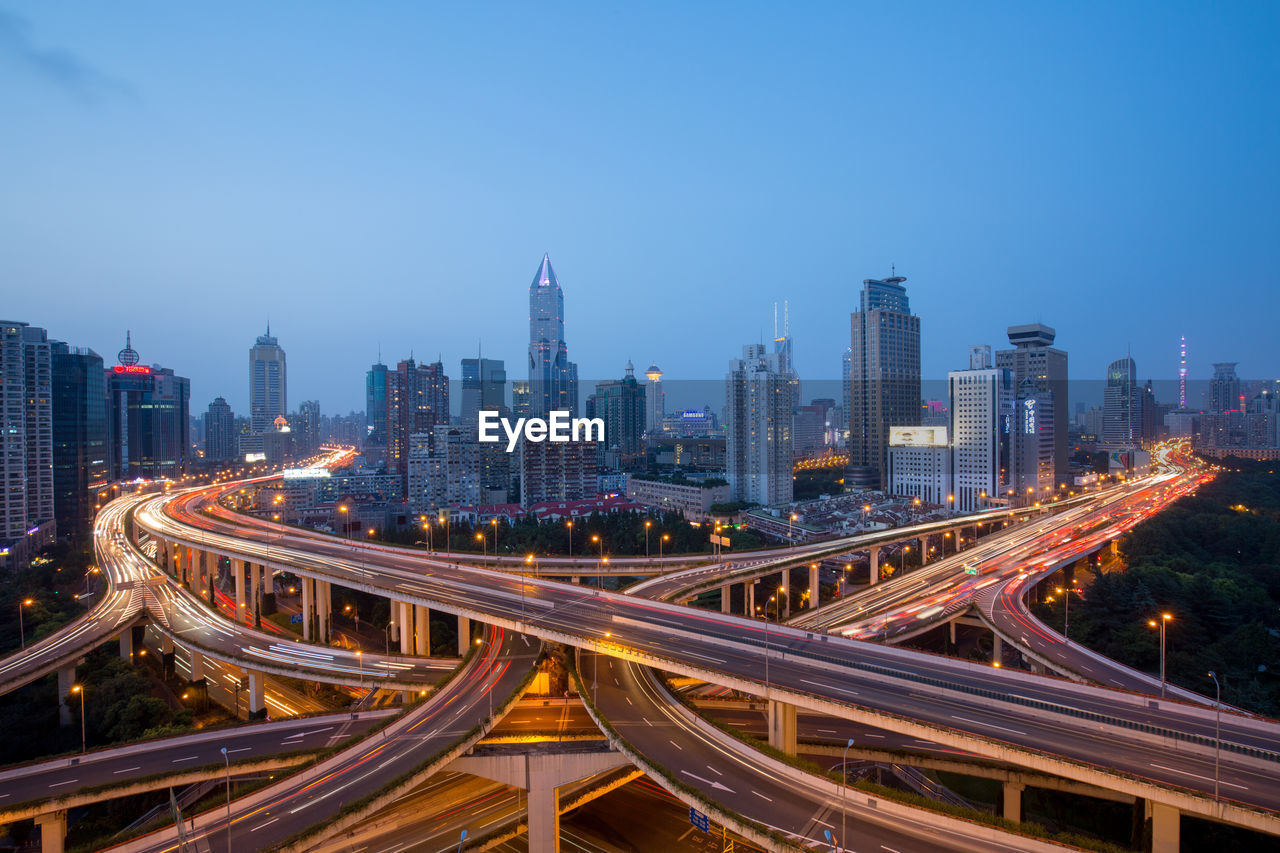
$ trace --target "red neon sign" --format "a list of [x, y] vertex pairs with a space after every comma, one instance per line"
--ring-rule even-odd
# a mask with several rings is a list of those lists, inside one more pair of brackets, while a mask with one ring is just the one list
[[139, 374], [148, 375], [152, 373], [151, 367], [139, 365], [115, 365], [112, 370], [118, 374]]

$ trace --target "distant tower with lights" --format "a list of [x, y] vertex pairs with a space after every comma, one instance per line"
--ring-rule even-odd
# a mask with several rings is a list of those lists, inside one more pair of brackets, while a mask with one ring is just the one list
[[1185, 336], [1181, 336], [1180, 341], [1179, 391], [1179, 398], [1178, 409], [1185, 410], [1187, 405], [1186, 384], [1187, 372], [1187, 353]]
[[665, 414], [665, 392], [662, 385], [663, 371], [653, 362], [646, 371], [645, 375], [649, 383], [646, 389], [646, 431], [652, 436], [662, 431]]
[[286, 414], [287, 404], [286, 357], [276, 338], [270, 334], [270, 328], [268, 322], [266, 334], [257, 338], [255, 344], [250, 350], [250, 406], [251, 432], [256, 435], [265, 434], [272, 431], [275, 418]]

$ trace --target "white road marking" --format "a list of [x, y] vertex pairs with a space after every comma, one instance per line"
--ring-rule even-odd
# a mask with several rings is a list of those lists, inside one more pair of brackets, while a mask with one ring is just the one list
[[[1155, 768], [1188, 776], [1205, 781], [1213, 781], [1211, 778], [1175, 769], [1152, 763], [1150, 766]], [[1224, 781], [1220, 781], [1220, 785], [1225, 785], [1245, 790], [1249, 789], [1244, 786]]]
[[677, 743], [673, 740], [669, 739], [669, 743], [670, 743], [675, 747], [683, 752], [683, 748]]
[[769, 802], [773, 802], [772, 798], [770, 798], [753, 790], [751, 793], [760, 798], [765, 800]]
[[1027, 732], [1006, 728], [989, 723], [981, 722], [958, 716], [952, 714], [952, 719], [977, 725], [981, 725], [985, 727], [1026, 736]]
[[55, 783], [51, 783], [48, 787], [51, 788], [73, 783], [78, 782], [78, 779], [73, 779]]
[[134, 767], [126, 768], [114, 771], [113, 772], [114, 775], [140, 770], [140, 766], [136, 766]]
[[170, 763], [179, 763], [195, 759], [199, 757], [198, 755], [194, 755], [176, 759], [175, 759]]
[[710, 765], [706, 765], [708, 769], [717, 774], [718, 775], [723, 776], [723, 774], [715, 768]]
[[227, 750], [228, 753], [235, 753], [245, 751], [252, 749], [252, 747], [244, 747], [240, 748], [232, 749]]
[[859, 694], [855, 691], [805, 679], [801, 679], [802, 682], [828, 690], [832, 690], [854, 696]]
[[278, 816], [250, 830], [250, 832], [255, 832], [260, 829], [264, 828], [278, 821], [279, 820]]

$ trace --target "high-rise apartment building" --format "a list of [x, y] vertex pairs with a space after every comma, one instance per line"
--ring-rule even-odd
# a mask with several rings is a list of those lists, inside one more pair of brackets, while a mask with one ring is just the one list
[[442, 509], [466, 505], [476, 505], [484, 502], [485, 489], [482, 481], [481, 446], [475, 436], [465, 429], [456, 428], [438, 428], [434, 434], [419, 433], [412, 436], [413, 447], [409, 452], [407, 498], [412, 515], [434, 514]]
[[189, 379], [175, 375], [172, 369], [140, 364], [138, 354], [128, 342], [118, 355], [118, 363], [105, 373], [107, 389], [111, 475], [118, 480], [177, 478], [184, 472], [190, 448]]
[[515, 418], [529, 417], [532, 409], [530, 386], [528, 380], [512, 380], [512, 413]]
[[54, 507], [59, 536], [80, 540], [89, 536], [101, 493], [109, 485], [108, 432], [104, 367], [101, 356], [89, 349], [71, 347], [62, 342], [51, 342], [52, 405], [52, 444]]
[[1042, 432], [1042, 440], [1052, 441], [1054, 477], [1057, 483], [1067, 483], [1070, 474], [1067, 437], [1068, 427], [1068, 357], [1066, 352], [1052, 346], [1056, 338], [1056, 329], [1040, 323], [1009, 326], [1006, 333], [1014, 349], [996, 351], [996, 366], [1012, 371], [1015, 388], [1020, 388], [1023, 381], [1031, 377], [1039, 394], [1049, 395], [1044, 400], [1052, 405], [1052, 420], [1042, 420], [1040, 427], [1051, 427], [1051, 435], [1047, 436]]
[[0, 320], [0, 478], [0, 565], [24, 564], [38, 547], [51, 540], [55, 530], [51, 352], [46, 330], [21, 322]]
[[782, 369], [784, 358], [778, 353], [769, 353], [762, 344], [744, 345], [742, 358], [731, 360], [726, 380], [727, 444], [727, 475], [734, 500], [770, 505], [785, 504], [792, 500], [793, 426], [797, 384], [793, 373]]
[[318, 400], [306, 400], [299, 404], [297, 413], [288, 419], [293, 441], [293, 452], [299, 458], [304, 458], [312, 455], [317, 452], [320, 444], [320, 405]]
[[1140, 443], [1143, 418], [1141, 408], [1141, 397], [1136, 377], [1136, 365], [1132, 358], [1126, 357], [1114, 361], [1108, 365], [1104, 390], [1103, 421], [1100, 439], [1107, 447], [1126, 449], [1134, 447]]
[[1241, 402], [1241, 384], [1236, 372], [1237, 362], [1213, 363], [1213, 373], [1209, 388], [1209, 410], [1211, 414], [1221, 414], [1232, 411], [1242, 411], [1244, 407]]
[[522, 508], [548, 501], [566, 501], [586, 499], [597, 494], [596, 443], [583, 441], [557, 442], [540, 442], [520, 441], [520, 501]]
[[572, 417], [577, 415], [578, 393], [577, 365], [568, 360], [567, 347], [564, 337], [564, 302], [563, 293], [547, 255], [543, 259], [530, 286], [530, 339], [528, 357], [530, 412], [532, 416], [545, 417], [551, 410], [567, 410]]
[[251, 432], [256, 435], [264, 434], [272, 430], [276, 418], [287, 414], [287, 378], [285, 351], [279, 346], [277, 338], [271, 335], [268, 324], [266, 334], [258, 337], [249, 354], [250, 404]]
[[505, 409], [506, 378], [505, 363], [501, 360], [478, 358], [462, 358], [462, 380], [461, 419], [463, 424], [474, 430], [478, 420], [478, 413], [482, 410], [499, 411]]
[[646, 386], [637, 383], [632, 363], [628, 360], [623, 379], [603, 381], [597, 384], [595, 394], [587, 399], [586, 417], [603, 419], [605, 427], [604, 441], [597, 444], [597, 460], [600, 467], [629, 472], [645, 468]]
[[849, 434], [850, 466], [855, 480], [878, 487], [886, 481], [889, 425], [907, 426], [919, 423], [921, 393], [920, 318], [911, 313], [903, 276], [893, 276], [884, 280], [867, 279], [861, 292], [859, 309], [851, 315]]
[[205, 441], [205, 460], [212, 462], [226, 462], [236, 458], [237, 441], [234, 413], [225, 398], [217, 397], [209, 405], [204, 417]]
[[449, 423], [449, 384], [442, 363], [419, 364], [411, 357], [398, 363], [396, 369], [387, 373], [387, 393], [386, 416], [388, 436], [386, 455], [386, 473], [400, 475], [403, 486], [407, 489], [408, 457], [411, 446], [411, 437], [416, 433], [432, 433], [437, 426]]
[[663, 371], [653, 362], [646, 371], [645, 375], [648, 382], [645, 389], [646, 405], [645, 431], [652, 436], [656, 436], [663, 431], [666, 412], [665, 407], [665, 392], [662, 385]]
[[990, 346], [970, 348], [970, 369], [948, 373], [949, 407], [951, 413], [952, 485], [955, 511], [970, 512], [983, 508], [988, 502], [1000, 499], [1007, 494], [1011, 462], [1010, 433], [1014, 394], [1012, 372], [1008, 369], [992, 367]]

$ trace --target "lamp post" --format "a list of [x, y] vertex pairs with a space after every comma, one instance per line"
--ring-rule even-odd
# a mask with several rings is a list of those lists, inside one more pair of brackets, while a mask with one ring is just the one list
[[[659, 558], [661, 563], [663, 556], [663, 546], [665, 542], [669, 541], [670, 535], [664, 532], [659, 539]], [[661, 567], [660, 570], [661, 573]]]
[[[599, 652], [595, 652], [593, 655], [592, 704], [597, 704], [597, 699], [598, 685], [597, 681]], [[605, 632], [604, 639], [611, 639], [611, 632]]]
[[649, 537], [651, 525], [651, 520], [646, 520], [644, 524], [645, 528], [646, 546], [646, 561], [650, 560], [650, 552]]
[[1172, 618], [1171, 614], [1164, 612], [1159, 620], [1148, 620], [1149, 627], [1154, 628], [1158, 628], [1159, 632], [1160, 650], [1160, 669], [1161, 697], [1164, 698], [1166, 693], [1166, 654], [1165, 656], [1166, 645], [1165, 641], [1167, 624]]
[[[522, 571], [520, 584], [521, 594], [521, 620], [523, 621], [525, 617], [525, 577]], [[535, 577], [537, 574], [537, 568], [534, 554], [530, 554], [526, 556], [525, 565], [532, 566]]]
[[361, 690], [363, 687], [363, 663], [362, 650], [357, 649], [355, 653], [357, 657], [359, 663], [360, 669], [360, 684]]
[[82, 685], [76, 684], [71, 688], [71, 692], [79, 694], [81, 702], [81, 718], [82, 740], [82, 754], [87, 752], [86, 724], [85, 721], [85, 697]]
[[488, 565], [487, 554], [487, 540], [485, 536], [482, 532], [477, 532], [475, 535], [476, 540], [481, 541], [482, 545], [483, 562], [486, 566]]
[[394, 620], [390, 620], [384, 630], [384, 638], [385, 642], [384, 649], [384, 653], [389, 654], [390, 632], [391, 629], [395, 624]]
[[490, 520], [493, 527], [495, 561], [496, 566], [498, 562], [498, 543], [499, 521], [496, 517]]
[[231, 835], [232, 820], [231, 819], [231, 792], [229, 762], [229, 755], [226, 747], [222, 747], [220, 750], [224, 760], [226, 771], [226, 792], [227, 838], [227, 852], [231, 853], [232, 848]]
[[839, 839], [840, 849], [843, 853], [846, 847], [846, 835], [847, 789], [847, 755], [854, 742], [853, 738], [849, 738], [843, 754], [841, 767], [842, 771], [842, 797], [841, 834]]
[[343, 518], [343, 525], [347, 540], [350, 545], [351, 542], [350, 524], [347, 515], [349, 512], [348, 506], [344, 504], [340, 504], [338, 508]]
[[1064, 628], [1063, 633], [1064, 639], [1069, 639], [1069, 609], [1070, 593], [1076, 591], [1072, 588], [1057, 587], [1056, 592], [1064, 598]]
[[568, 557], [572, 560], [572, 549], [573, 527], [573, 522], [571, 519], [566, 521], [566, 526], [568, 530]]
[[451, 531], [449, 519], [449, 516], [444, 515], [439, 517], [439, 522], [446, 527], [446, 555], [451, 551]]
[[1219, 799], [1220, 775], [1220, 752], [1221, 748], [1220, 731], [1221, 701], [1221, 690], [1219, 681], [1214, 670], [1207, 673], [1214, 681], [1216, 690], [1215, 703], [1215, 758], [1214, 797], [1215, 801]]
[[28, 598], [21, 601], [18, 608], [20, 627], [20, 636], [21, 648], [25, 650], [25, 638], [24, 615], [23, 611], [25, 607], [33, 604], [35, 600]]
[[788, 533], [789, 547], [794, 547], [793, 524], [798, 518], [797, 514], [790, 512], [788, 522]]
[[906, 553], [910, 550], [910, 546], [904, 545], [900, 550], [900, 574], [905, 574], [905, 559]]
[[467, 838], [468, 834], [467, 828], [466, 830], [465, 828], [461, 830], [459, 844], [457, 849], [457, 853], [461, 853], [463, 846], [463, 844]]

